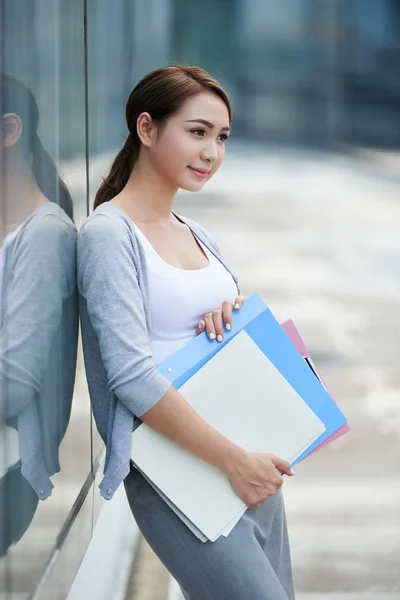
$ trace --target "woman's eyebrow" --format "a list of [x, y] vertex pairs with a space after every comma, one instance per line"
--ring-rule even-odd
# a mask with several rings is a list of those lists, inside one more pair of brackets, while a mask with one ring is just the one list
[[[206, 120], [199, 118], [195, 119], [186, 121], [187, 122], [194, 122], [201, 123], [210, 128], [211, 129], [213, 129], [214, 125], [210, 122]], [[231, 131], [231, 128], [228, 126], [226, 126], [221, 128], [221, 131]]]

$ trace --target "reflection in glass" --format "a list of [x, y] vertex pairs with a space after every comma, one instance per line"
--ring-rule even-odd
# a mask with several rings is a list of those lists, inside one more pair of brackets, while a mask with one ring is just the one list
[[73, 220], [72, 200], [49, 155], [44, 149], [37, 133], [39, 115], [36, 100], [28, 87], [10, 75], [0, 71], [0, 107], [1, 111], [0, 148], [0, 436], [0, 556], [4, 555], [12, 544], [18, 541], [29, 527], [40, 499], [44, 500], [50, 495], [53, 484], [49, 478], [60, 470], [59, 447], [69, 423], [75, 375], [77, 349], [78, 321], [75, 269], [76, 230]]

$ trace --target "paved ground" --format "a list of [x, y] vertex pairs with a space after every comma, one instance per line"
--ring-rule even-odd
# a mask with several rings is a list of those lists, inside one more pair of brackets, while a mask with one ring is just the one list
[[[176, 210], [198, 220], [217, 237], [227, 261], [238, 276], [245, 295], [255, 291], [261, 294], [279, 320], [293, 318], [304, 338], [328, 386], [349, 419], [352, 432], [296, 467], [296, 476], [284, 486], [291, 541], [294, 572], [299, 600], [400, 600], [400, 371], [399, 366], [400, 312], [400, 176], [392, 167], [388, 176], [373, 155], [360, 164], [342, 156], [313, 155], [297, 152], [269, 152], [243, 147], [232, 152], [221, 171], [200, 195], [181, 193]], [[164, 586], [152, 599], [166, 598]], [[171, 591], [170, 600], [180, 597]]]

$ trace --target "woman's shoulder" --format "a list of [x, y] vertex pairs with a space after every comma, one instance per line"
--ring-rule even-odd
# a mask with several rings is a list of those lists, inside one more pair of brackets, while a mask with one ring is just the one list
[[55, 203], [48, 201], [35, 210], [20, 226], [15, 232], [10, 249], [10, 264], [14, 270], [18, 269], [23, 274], [21, 286], [22, 291], [40, 278], [50, 278], [51, 283], [45, 286], [47, 294], [56, 293], [63, 289], [60, 283], [60, 279], [67, 283], [67, 295], [69, 295], [75, 284], [76, 247], [77, 231], [74, 223], [61, 207]]
[[48, 201], [43, 204], [32, 213], [20, 226], [15, 233], [15, 248], [28, 245], [31, 248], [47, 247], [52, 252], [57, 247], [69, 247], [74, 248], [76, 243], [77, 233], [75, 225], [62, 208], [55, 203]]
[[79, 229], [77, 250], [78, 258], [78, 266], [83, 262], [93, 259], [94, 263], [99, 260], [104, 264], [105, 261], [112, 258], [116, 263], [131, 262], [138, 268], [140, 261], [138, 246], [138, 242], [133, 225], [127, 214], [115, 204], [109, 202], [105, 202], [97, 207], [84, 222]]
[[127, 214], [115, 204], [111, 202], [105, 202], [97, 207], [86, 219], [80, 227], [78, 237], [78, 243], [83, 244], [90, 244], [92, 241], [97, 243], [102, 239], [104, 243], [111, 242], [113, 246], [128, 243], [132, 248], [131, 239], [136, 235], [131, 221]]
[[[78, 239], [78, 247], [83, 245], [94, 244], [103, 246], [108, 245], [114, 247], [129, 244], [130, 250], [134, 255], [139, 251], [138, 246], [139, 242], [136, 230], [129, 216], [117, 205], [111, 202], [105, 202], [96, 208], [80, 227]], [[207, 231], [205, 227], [191, 218], [174, 213], [176, 217], [188, 226], [200, 240], [212, 250], [220, 257], [221, 255], [220, 249], [213, 235]]]

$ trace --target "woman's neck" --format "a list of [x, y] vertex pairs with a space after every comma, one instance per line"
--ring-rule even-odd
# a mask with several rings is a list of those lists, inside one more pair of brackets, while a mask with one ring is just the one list
[[0, 237], [1, 243], [6, 235], [13, 232], [20, 225], [39, 207], [48, 201], [39, 188], [31, 171], [27, 170], [8, 168], [0, 186]]
[[139, 223], [158, 224], [164, 223], [172, 219], [171, 213], [176, 194], [179, 188], [174, 187], [159, 174], [151, 165], [138, 162], [135, 166], [125, 187], [115, 199], [115, 203], [125, 210], [134, 221]]

